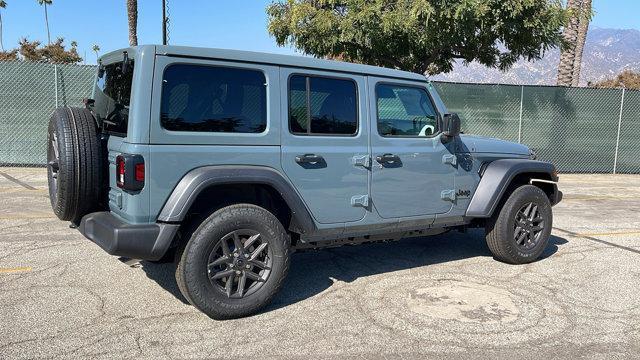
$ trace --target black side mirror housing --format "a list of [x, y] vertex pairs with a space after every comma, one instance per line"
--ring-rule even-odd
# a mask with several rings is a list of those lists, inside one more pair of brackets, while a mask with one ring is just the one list
[[448, 138], [452, 138], [459, 135], [461, 132], [461, 121], [459, 117], [456, 113], [451, 113], [449, 114], [445, 114], [443, 118], [443, 135]]

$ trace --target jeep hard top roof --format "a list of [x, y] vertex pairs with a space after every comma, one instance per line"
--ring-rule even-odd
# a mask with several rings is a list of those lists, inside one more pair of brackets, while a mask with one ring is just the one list
[[386, 68], [352, 63], [313, 58], [314, 57], [285, 55], [258, 52], [224, 49], [179, 46], [169, 45], [143, 45], [131, 48], [125, 48], [111, 52], [102, 56], [100, 60], [111, 58], [125, 51], [132, 53], [143, 52], [154, 52], [158, 55], [161, 55], [236, 61], [251, 63], [257, 63], [302, 68], [351, 73], [394, 78], [426, 82], [427, 78], [423, 75], [410, 72]]

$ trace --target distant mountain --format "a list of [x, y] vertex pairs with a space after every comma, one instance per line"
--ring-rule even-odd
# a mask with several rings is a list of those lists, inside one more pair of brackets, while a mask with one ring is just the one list
[[[580, 84], [584, 86], [589, 82], [596, 82], [603, 79], [612, 77], [627, 69], [640, 71], [640, 31], [633, 29], [626, 30], [614, 29], [593, 28], [588, 32], [583, 59]], [[431, 77], [432, 80], [458, 82], [521, 84], [555, 85], [559, 58], [559, 50], [550, 51], [542, 60], [534, 62], [521, 61], [516, 64], [507, 72], [487, 68], [477, 63], [472, 63], [467, 66], [461, 63], [457, 64], [452, 72]]]

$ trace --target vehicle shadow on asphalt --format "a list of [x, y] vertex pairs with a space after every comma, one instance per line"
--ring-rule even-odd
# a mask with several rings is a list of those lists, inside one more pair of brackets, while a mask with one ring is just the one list
[[[403, 239], [397, 242], [374, 243], [293, 253], [288, 277], [282, 289], [273, 301], [264, 311], [270, 311], [296, 303], [319, 294], [333, 286], [334, 281], [351, 282], [359, 278], [384, 273], [392, 272], [476, 257], [492, 257], [484, 239], [483, 230], [473, 230], [465, 234], [455, 232], [429, 237]], [[176, 264], [168, 263], [161, 264], [148, 262], [142, 262], [142, 268], [148, 277], [153, 280], [183, 303], [187, 303], [178, 288], [174, 276]], [[567, 243], [566, 239], [552, 235], [548, 246], [538, 261], [542, 261], [550, 257], [558, 251], [559, 246]]]

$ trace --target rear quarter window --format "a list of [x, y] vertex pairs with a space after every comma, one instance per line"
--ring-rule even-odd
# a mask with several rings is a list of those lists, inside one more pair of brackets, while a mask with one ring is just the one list
[[265, 131], [267, 122], [267, 109], [266, 80], [263, 72], [256, 70], [203, 65], [181, 64], [167, 66], [164, 72], [161, 105], [161, 123], [164, 128], [171, 131], [215, 132], [236, 133], [260, 133]]
[[315, 76], [297, 75], [292, 75], [289, 80], [289, 128], [292, 133], [298, 135], [332, 135], [351, 136], [356, 135], [358, 129], [357, 86], [353, 80]]

